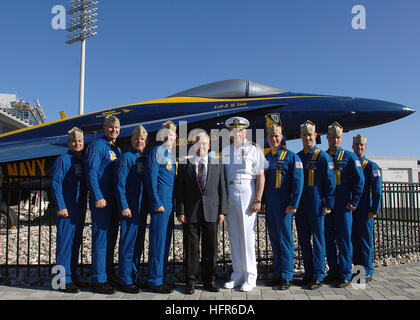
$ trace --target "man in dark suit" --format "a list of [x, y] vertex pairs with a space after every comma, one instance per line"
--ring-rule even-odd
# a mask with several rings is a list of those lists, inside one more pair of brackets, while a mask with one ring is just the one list
[[200, 232], [202, 236], [201, 244], [202, 262], [201, 275], [205, 290], [215, 292], [220, 290], [214, 281], [215, 275], [217, 247], [217, 233], [218, 225], [223, 223], [225, 214], [227, 213], [225, 177], [223, 165], [213, 158], [209, 157], [208, 152], [210, 148], [209, 136], [203, 132], [197, 135], [195, 146], [196, 152], [190, 159], [188, 163], [179, 166], [176, 187], [177, 217], [179, 222], [184, 223], [184, 242], [186, 279], [185, 294], [194, 294], [199, 272], [199, 248]]

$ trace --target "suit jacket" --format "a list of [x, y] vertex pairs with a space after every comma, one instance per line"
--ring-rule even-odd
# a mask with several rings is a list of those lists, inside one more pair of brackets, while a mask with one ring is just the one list
[[198, 183], [196, 172], [196, 165], [190, 163], [184, 164], [179, 166], [176, 182], [176, 216], [184, 214], [186, 218], [186, 223], [195, 223], [200, 222], [200, 217], [202, 213], [206, 222], [217, 222], [217, 218], [218, 214], [227, 214], [227, 197], [225, 181], [224, 164], [212, 164], [209, 160], [207, 171], [206, 183], [203, 192]]

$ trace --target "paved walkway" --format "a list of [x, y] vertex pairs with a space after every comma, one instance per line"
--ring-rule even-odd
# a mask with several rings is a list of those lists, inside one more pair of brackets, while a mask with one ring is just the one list
[[[293, 286], [288, 290], [280, 291], [264, 286], [262, 282], [257, 282], [258, 286], [251, 292], [245, 293], [235, 289], [223, 289], [217, 294], [203, 291], [199, 285], [194, 295], [184, 295], [184, 285], [179, 284], [171, 294], [167, 295], [144, 292], [136, 295], [119, 292], [113, 295], [101, 295], [84, 289], [79, 294], [67, 294], [43, 287], [26, 287], [0, 286], [0, 300], [95, 300], [214, 300], [336, 300], [420, 300], [420, 262], [396, 266], [376, 268], [373, 280], [367, 284], [365, 289], [356, 289], [351, 287], [340, 289], [327, 285], [313, 291], [297, 286]], [[217, 281], [220, 286], [224, 283]]]

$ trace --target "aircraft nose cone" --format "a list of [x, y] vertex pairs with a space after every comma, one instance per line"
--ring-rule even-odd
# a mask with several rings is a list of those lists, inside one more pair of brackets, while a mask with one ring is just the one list
[[413, 108], [406, 106], [402, 108], [404, 109], [403, 110], [408, 114], [406, 115], [411, 115], [411, 114], [416, 112], [417, 111]]
[[355, 102], [356, 107], [358, 116], [360, 122], [367, 126], [373, 126], [382, 124], [403, 118], [410, 115], [416, 111], [410, 107], [395, 103], [386, 101], [370, 99], [357, 99]]
[[410, 115], [415, 112], [415, 109], [410, 107], [394, 103], [387, 103], [389, 104], [384, 104], [384, 108], [383, 112], [386, 112], [389, 116], [393, 116], [395, 118], [392, 120], [396, 120]]

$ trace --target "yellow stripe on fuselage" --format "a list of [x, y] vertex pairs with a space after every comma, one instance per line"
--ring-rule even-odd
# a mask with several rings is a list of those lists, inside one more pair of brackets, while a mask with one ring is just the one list
[[117, 111], [118, 109], [130, 107], [135, 107], [145, 105], [158, 104], [185, 103], [222, 102], [230, 101], [235, 102], [255, 101], [268, 100], [273, 100], [293, 98], [305, 98], [328, 97], [334, 97], [332, 96], [285, 96], [281, 97], [276, 97], [254, 98], [249, 98], [227, 99], [229, 98], [218, 99], [195, 97], [173, 97], [147, 101], [134, 104], [125, 105], [117, 107], [109, 108], [102, 110], [75, 116], [64, 119], [61, 119], [25, 128], [20, 129], [2, 134], [1, 133], [0, 138], [14, 134], [31, 130], [47, 126], [72, 119], [94, 114], [99, 114], [111, 110]]

